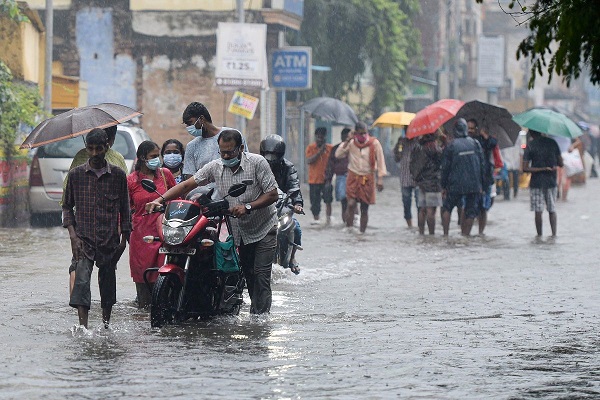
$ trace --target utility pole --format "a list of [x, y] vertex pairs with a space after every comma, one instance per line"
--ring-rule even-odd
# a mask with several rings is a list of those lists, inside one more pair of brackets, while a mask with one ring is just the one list
[[[243, 0], [237, 0], [237, 4], [238, 22], [241, 23], [245, 23], [244, 2]], [[238, 115], [237, 117], [236, 115], [236, 121], [238, 130], [243, 134], [245, 134], [246, 123], [246, 119], [242, 116]]]
[[458, 99], [459, 93], [459, 65], [461, 49], [461, 13], [460, 0], [454, 0], [454, 27], [453, 31], [454, 41], [454, 55], [452, 65], [452, 98]]
[[53, 48], [53, 0], [46, 0], [46, 13], [45, 17], [46, 33], [45, 50], [44, 89], [44, 109], [48, 114], [52, 114], [52, 70]]

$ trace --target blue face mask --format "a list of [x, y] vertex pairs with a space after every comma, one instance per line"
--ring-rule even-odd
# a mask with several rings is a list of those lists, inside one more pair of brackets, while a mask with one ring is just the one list
[[182, 158], [181, 154], [173, 153], [169, 154], [164, 154], [163, 159], [164, 159], [164, 163], [167, 167], [171, 168], [175, 168], [179, 166], [182, 162]]
[[160, 157], [157, 157], [146, 161], [146, 165], [149, 169], [154, 171], [155, 170], [161, 166], [161, 162]]
[[202, 127], [199, 129], [197, 128], [193, 125], [186, 127], [186, 129], [190, 135], [195, 136], [193, 137], [198, 137], [202, 136], [203, 131], [203, 127]]
[[225, 167], [229, 167], [231, 168], [237, 166], [240, 162], [241, 161], [240, 158], [236, 157], [235, 158], [227, 159], [225, 159], [221, 158], [222, 163]]
[[198, 117], [198, 119], [193, 123], [195, 124], [186, 127], [186, 129], [190, 135], [195, 136], [193, 137], [198, 137], [202, 136], [203, 130], [203, 123], [199, 129], [195, 126], [200, 119], [200, 117]]

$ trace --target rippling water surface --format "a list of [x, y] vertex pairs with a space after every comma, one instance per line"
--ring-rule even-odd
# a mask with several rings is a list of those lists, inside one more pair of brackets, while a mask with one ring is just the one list
[[380, 398], [455, 399], [600, 398], [600, 304], [597, 232], [600, 210], [589, 206], [600, 196], [600, 183], [592, 179], [586, 188], [573, 188], [569, 203], [558, 203], [559, 238], [536, 238], [526, 190], [517, 200], [498, 201], [491, 210], [486, 237], [461, 238], [454, 220], [449, 238], [420, 236], [404, 227], [397, 180], [390, 180], [371, 212], [371, 227], [364, 236], [342, 233], [338, 218], [331, 227], [311, 227], [309, 217], [302, 216], [304, 251], [298, 255], [303, 270], [298, 277], [275, 266], [273, 279], [274, 301], [270, 316], [250, 317], [247, 302], [239, 315], [151, 330], [147, 314], [133, 307], [135, 292], [129, 277], [126, 257], [120, 262], [118, 272], [118, 299], [109, 331], [101, 327], [98, 293], [94, 277], [89, 332], [75, 329], [76, 312], [67, 305], [70, 249], [67, 232], [60, 227], [0, 230], [0, 289], [3, 295], [0, 312], [0, 398], [208, 398]]

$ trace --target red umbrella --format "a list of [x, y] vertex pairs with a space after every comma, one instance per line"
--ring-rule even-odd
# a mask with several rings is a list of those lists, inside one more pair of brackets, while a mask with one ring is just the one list
[[439, 128], [447, 121], [454, 117], [460, 109], [465, 103], [462, 101], [454, 99], [442, 99], [428, 106], [416, 113], [415, 117], [411, 122], [407, 131], [407, 138], [412, 138], [436, 132], [435, 131]]

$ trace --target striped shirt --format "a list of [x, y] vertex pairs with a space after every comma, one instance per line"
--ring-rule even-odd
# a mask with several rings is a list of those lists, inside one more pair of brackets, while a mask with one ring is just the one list
[[115, 250], [120, 242], [118, 226], [120, 221], [121, 231], [129, 233], [132, 229], [130, 215], [129, 199], [126, 175], [124, 171], [108, 162], [99, 177], [91, 168], [88, 162], [71, 170], [63, 198], [63, 227], [74, 226], [77, 236], [82, 240], [84, 252], [86, 257], [99, 263], [106, 263], [110, 261]]
[[416, 185], [414, 180], [410, 172], [410, 165], [411, 155], [417, 144], [417, 141], [414, 139], [403, 139], [402, 142], [403, 147], [400, 153], [399, 170], [399, 178], [401, 187], [415, 187]]
[[[223, 166], [220, 158], [208, 163], [194, 174], [194, 180], [198, 183], [205, 181], [215, 182], [220, 193], [226, 193], [233, 184], [240, 183], [244, 180], [251, 180], [253, 183], [247, 187], [246, 192], [237, 198], [228, 197], [230, 207], [251, 202], [255, 200], [261, 195], [278, 188], [275, 178], [267, 161], [261, 155], [243, 152], [239, 168], [234, 173], [231, 168]], [[253, 209], [251, 213], [238, 218], [231, 219], [235, 242], [239, 244], [241, 238], [244, 244], [254, 243], [264, 238], [267, 234], [277, 223], [276, 205], [272, 204], [267, 207], [259, 209]]]

